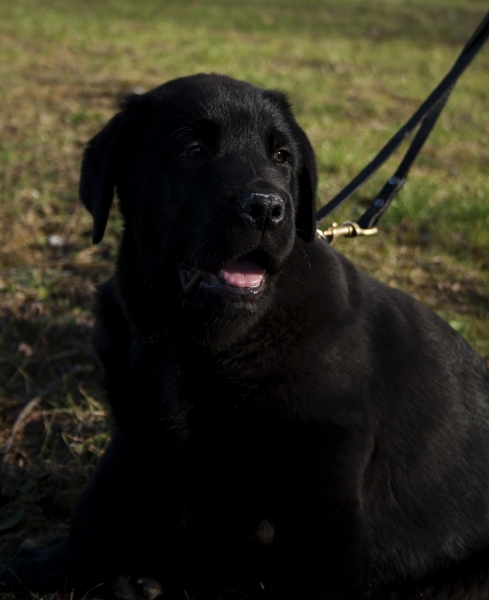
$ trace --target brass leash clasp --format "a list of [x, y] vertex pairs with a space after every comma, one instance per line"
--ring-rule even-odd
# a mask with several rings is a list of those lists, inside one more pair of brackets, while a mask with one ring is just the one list
[[376, 227], [365, 229], [359, 226], [359, 224], [353, 221], [347, 221], [340, 225], [333, 223], [324, 231], [317, 229], [316, 232], [317, 236], [327, 241], [332, 245], [333, 245], [336, 239], [340, 237], [372, 236], [378, 233], [378, 228]]

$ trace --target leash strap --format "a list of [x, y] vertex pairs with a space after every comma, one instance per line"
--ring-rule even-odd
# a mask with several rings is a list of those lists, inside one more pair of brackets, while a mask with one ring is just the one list
[[[373, 227], [377, 223], [407, 179], [408, 172], [434, 126], [452, 91], [458, 79], [481, 49], [489, 37], [489, 12], [488, 12], [464, 47], [452, 68], [441, 82], [407, 122], [387, 143], [370, 163], [346, 186], [329, 202], [318, 211], [316, 217], [319, 223], [333, 212], [357, 191], [386, 161], [398, 147], [412, 132], [421, 122], [421, 124], [402, 161], [395, 173], [384, 185], [379, 193], [357, 222], [351, 222], [351, 236], [358, 235], [368, 231], [374, 232]], [[330, 233], [331, 228], [325, 234], [334, 238], [334, 233]]]

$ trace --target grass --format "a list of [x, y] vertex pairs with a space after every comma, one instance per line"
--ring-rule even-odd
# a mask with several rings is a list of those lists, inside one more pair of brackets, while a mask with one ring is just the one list
[[[385, 143], [446, 73], [487, 8], [485, 0], [331, 0], [327, 3], [317, 0], [251, 0], [241, 5], [230, 0], [179, 2], [175, 0], [87, 0], [77, 3], [66, 0], [18, 0], [0, 5], [0, 231], [0, 454], [2, 460], [0, 492], [0, 556], [4, 556], [28, 537], [39, 543], [65, 530], [77, 495], [89, 476], [108, 439], [108, 419], [89, 342], [91, 297], [95, 286], [111, 273], [121, 221], [114, 212], [105, 241], [95, 248], [90, 245], [91, 221], [77, 200], [79, 165], [83, 146], [112, 115], [120, 96], [135, 89], [148, 89], [171, 78], [201, 71], [215, 71], [287, 91], [317, 153], [320, 175], [318, 206], [328, 201]], [[489, 190], [488, 47], [483, 50], [458, 84], [436, 128], [413, 169], [409, 181], [381, 223], [381, 233], [377, 238], [338, 242], [338, 246], [363, 269], [386, 282], [414, 294], [441, 315], [489, 361]], [[334, 219], [339, 221], [357, 216], [400, 160], [400, 153]]]

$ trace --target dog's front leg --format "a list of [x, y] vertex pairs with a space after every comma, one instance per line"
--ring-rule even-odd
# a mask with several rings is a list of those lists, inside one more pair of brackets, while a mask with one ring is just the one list
[[288, 449], [283, 451], [276, 491], [276, 528], [272, 556], [271, 597], [275, 600], [351, 600], [362, 597], [363, 579], [365, 575], [362, 517], [359, 486], [362, 458], [360, 437], [336, 429], [315, 427], [299, 430], [300, 436], [294, 438], [294, 429], [287, 434]]
[[361, 581], [364, 569], [361, 559], [361, 552], [357, 542], [358, 529], [353, 522], [354, 509], [351, 505], [348, 509], [344, 504], [340, 506], [329, 506], [330, 510], [336, 512], [338, 520], [326, 519], [320, 524], [305, 515], [302, 521], [293, 520], [289, 524], [285, 519], [277, 526], [273, 548], [271, 594], [273, 600], [348, 600], [361, 598]]
[[20, 550], [8, 565], [4, 578], [8, 588], [20, 591], [27, 589], [39, 593], [59, 591], [68, 593], [72, 588], [82, 591], [120, 575], [153, 576], [156, 571], [161, 572], [161, 565], [169, 566], [168, 571], [172, 576], [172, 547], [174, 543], [174, 532], [181, 519], [181, 507], [171, 486], [170, 464], [155, 464], [155, 456], [148, 452], [144, 445], [136, 440], [129, 440], [115, 428], [112, 439], [89, 484], [81, 496], [74, 511], [69, 536], [38, 550]]

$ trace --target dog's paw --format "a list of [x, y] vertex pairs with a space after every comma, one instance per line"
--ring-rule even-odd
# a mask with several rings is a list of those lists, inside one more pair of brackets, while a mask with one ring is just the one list
[[104, 586], [108, 600], [156, 600], [163, 595], [163, 589], [160, 583], [153, 579], [144, 577], [136, 578], [122, 575], [118, 575], [106, 579]]

